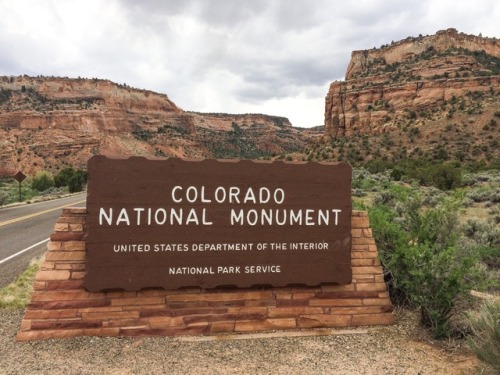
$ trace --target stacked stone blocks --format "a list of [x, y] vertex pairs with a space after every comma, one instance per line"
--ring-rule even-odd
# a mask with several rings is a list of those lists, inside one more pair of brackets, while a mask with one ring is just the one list
[[342, 286], [326, 284], [315, 287], [299, 286], [295, 287], [223, 288], [204, 290], [200, 288], [183, 288], [175, 290], [151, 289], [136, 291], [111, 291], [91, 293], [84, 290], [85, 262], [86, 208], [65, 208], [47, 245], [48, 250], [36, 276], [33, 294], [17, 336], [20, 341], [81, 336], [163, 336], [212, 334], [335, 327], [341, 327], [394, 324], [391, 302], [386, 289], [375, 243], [366, 212], [352, 211], [352, 284]]

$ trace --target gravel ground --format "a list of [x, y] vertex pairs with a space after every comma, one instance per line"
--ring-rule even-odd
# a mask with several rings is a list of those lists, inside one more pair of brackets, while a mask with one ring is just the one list
[[[463, 341], [436, 342], [423, 330], [418, 327], [416, 314], [409, 312], [398, 313], [398, 322], [395, 326], [358, 329], [322, 336], [292, 337], [286, 333], [280, 333], [275, 337], [251, 338], [245, 334], [236, 339], [224, 339], [220, 337], [154, 338], [131, 339], [90, 337], [17, 343], [15, 339], [24, 312], [20, 310], [0, 309], [0, 374], [183, 374], [347, 374], [493, 374], [492, 370], [484, 367], [468, 349]], [[302, 331], [302, 335], [319, 331]]]

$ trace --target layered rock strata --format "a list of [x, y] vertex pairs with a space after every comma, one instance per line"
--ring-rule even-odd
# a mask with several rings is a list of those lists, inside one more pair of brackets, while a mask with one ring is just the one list
[[453, 100], [470, 96], [493, 98], [497, 104], [500, 84], [500, 41], [494, 38], [485, 38], [459, 33], [454, 29], [449, 29], [433, 35], [406, 39], [381, 48], [353, 52], [349, 63], [344, 81], [336, 81], [331, 84], [325, 102], [325, 131], [327, 136], [334, 138], [348, 137], [358, 134], [378, 134], [400, 127], [424, 113], [444, 118]]
[[0, 176], [12, 175], [20, 170], [27, 174], [32, 174], [39, 170], [45, 169], [55, 173], [64, 166], [69, 164], [84, 169], [87, 161], [94, 154], [156, 157], [223, 158], [253, 158], [264, 157], [301, 150], [310, 138], [309, 134], [293, 127], [287, 118], [257, 114], [233, 115], [186, 112], [174, 104], [166, 95], [117, 84], [107, 80], [20, 76], [16, 77], [0, 77]]

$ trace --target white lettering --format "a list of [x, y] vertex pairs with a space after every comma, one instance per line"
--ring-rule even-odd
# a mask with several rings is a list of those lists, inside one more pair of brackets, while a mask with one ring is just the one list
[[[167, 218], [167, 213], [165, 209], [161, 208], [159, 209], [157, 209], [155, 213], [155, 221], [157, 225], [162, 225], [166, 222]], [[159, 220], [159, 213], [162, 213], [163, 215], [163, 219], [161, 220]]]
[[268, 188], [262, 187], [259, 191], [259, 203], [264, 204], [268, 203], [270, 199], [271, 195], [270, 191]]
[[152, 219], [151, 221], [152, 217], [152, 209], [150, 208], [148, 208], [148, 225], [151, 225]]
[[336, 209], [332, 209], [331, 211], [335, 213], [335, 220], [330, 214], [330, 210], [313, 209], [300, 209], [296, 210], [290, 209], [252, 209], [248, 210], [240, 209], [238, 210], [232, 209], [230, 217], [230, 225], [236, 224], [254, 226], [258, 223], [261, 225], [277, 225], [281, 226], [288, 225], [292, 226], [297, 225], [315, 226], [318, 225], [326, 226], [331, 225], [338, 225], [338, 214], [342, 210]]
[[244, 270], [246, 274], [247, 273], [281, 273], [281, 266], [279, 265], [271, 265], [263, 266], [259, 265], [255, 265], [253, 266], [246, 266]]
[[279, 225], [285, 225], [286, 223], [287, 217], [286, 210], [281, 210], [282, 214], [282, 220], [280, 223], [279, 218], [279, 214], [280, 210], [276, 210], [276, 223]]
[[174, 203], [183, 203], [185, 199], [189, 203], [201, 202], [202, 203], [210, 203], [214, 200], [218, 203], [234, 203], [238, 204], [243, 203], [266, 204], [272, 201], [277, 204], [283, 204], [285, 197], [285, 191], [281, 188], [277, 188], [272, 191], [266, 187], [262, 187], [258, 189], [258, 194], [254, 188], [250, 187], [243, 191], [238, 186], [231, 186], [227, 188], [220, 186], [216, 187], [214, 191], [207, 190], [205, 186], [198, 187], [196, 186], [189, 186], [185, 189], [179, 185], [173, 187], [171, 191], [171, 198]]
[[199, 225], [199, 222], [195, 209], [191, 209], [188, 214], [188, 216], [186, 220], [186, 225], [190, 224], [191, 222], [197, 225]]
[[[226, 199], [226, 190], [222, 187], [217, 187], [217, 188], [215, 191], [215, 198], [218, 204], [219, 203], [223, 203]], [[219, 197], [219, 193], [222, 192], [222, 198]]]
[[244, 203], [247, 203], [249, 201], [253, 201], [254, 204], [256, 204], [256, 198], [254, 193], [252, 189], [253, 188], [248, 188], [248, 189], [244, 198]]
[[202, 211], [202, 224], [205, 225], [213, 225], [213, 222], [208, 221], [206, 217], [206, 210], [205, 207]]
[[[237, 187], [230, 187], [229, 192], [229, 202], [232, 203], [240, 203], [239, 197], [240, 191], [241, 190]], [[233, 200], [234, 198], [234, 202]]]
[[247, 220], [248, 224], [252, 226], [256, 225], [256, 224], [258, 220], [258, 215], [256, 210], [252, 209], [248, 211], [247, 216]]
[[101, 207], [100, 209], [99, 216], [99, 225], [103, 225], [103, 216], [106, 221], [108, 225], [112, 225], [113, 211], [113, 210], [111, 207], [109, 210], [109, 215], [107, 215], [105, 209]]
[[240, 223], [241, 226], [242, 224], [243, 226], [244, 222], [243, 210], [239, 210], [239, 212], [237, 215], [234, 209], [231, 210], [230, 221], [231, 225], [235, 225], [235, 223]]
[[210, 203], [212, 202], [211, 199], [206, 199], [205, 194], [205, 186], [202, 186], [201, 189], [201, 197], [202, 197], [201, 199], [202, 203]]
[[265, 225], [265, 221], [267, 221], [267, 225], [273, 225], [273, 223], [272, 218], [273, 220], [272, 210], [262, 210], [261, 220], [261, 224], [264, 225]]
[[[285, 198], [285, 193], [283, 189], [281, 188], [277, 188], [274, 192], [274, 201], [278, 204], [282, 204]], [[278, 199], [278, 195], [280, 195], [280, 198], [282, 199]], [[278, 194], [279, 192], [280, 194]]]
[[310, 209], [306, 209], [306, 225], [310, 226], [315, 225], [315, 224], [314, 220], [312, 216], [314, 212], [314, 210]]
[[295, 223], [299, 224], [297, 225], [302, 225], [302, 210], [298, 210], [296, 214], [293, 210], [291, 210], [290, 215], [290, 225], [292, 225]]
[[[192, 203], [196, 202], [196, 201], [198, 197], [198, 192], [196, 188], [197, 187], [191, 186], [187, 188], [186, 193], [186, 198], [188, 201], [188, 202]], [[192, 195], [191, 193], [192, 191]]]
[[318, 213], [318, 225], [323, 225], [321, 224], [328, 225], [329, 221], [329, 211], [327, 210], [321, 211], [323, 210], [319, 210]]
[[175, 210], [176, 209], [171, 209], [170, 212], [170, 224], [173, 225], [174, 223], [174, 219], [176, 220], [178, 225], [182, 225], [183, 211], [183, 209], [179, 209], [179, 211]]
[[141, 212], [145, 211], [144, 210], [144, 208], [135, 208], [133, 209], [137, 214], [137, 222], [136, 220], [137, 225], [140, 225], [141, 223]]
[[177, 190], [182, 190], [182, 187], [180, 186], [176, 186], [172, 189], [171, 193], [172, 197], [172, 200], [176, 203], [180, 203], [182, 202], [182, 198], [178, 199], [176, 199], [175, 192]]
[[116, 225], [118, 225], [122, 222], [126, 222], [124, 223], [129, 226], [130, 225], [130, 221], [128, 215], [128, 214], [125, 208], [124, 208], [121, 210], [116, 222]]
[[335, 225], [338, 225], [338, 214], [343, 210], [337, 209], [332, 209], [332, 212], [336, 213], [335, 214]]

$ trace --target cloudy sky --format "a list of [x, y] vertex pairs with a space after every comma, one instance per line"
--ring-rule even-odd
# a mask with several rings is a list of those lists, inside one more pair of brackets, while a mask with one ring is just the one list
[[324, 100], [330, 82], [343, 78], [352, 50], [368, 49], [412, 36], [432, 34], [439, 30], [453, 27], [464, 33], [500, 38], [500, 0], [191, 0], [0, 0], [0, 75], [35, 75], [99, 78], [164, 93], [185, 111], [244, 113], [262, 113], [288, 117], [295, 126], [309, 127], [323, 124]]

